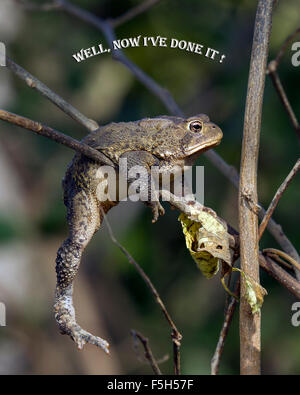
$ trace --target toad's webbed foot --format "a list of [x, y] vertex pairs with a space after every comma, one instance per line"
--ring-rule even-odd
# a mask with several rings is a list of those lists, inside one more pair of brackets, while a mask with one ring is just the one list
[[108, 355], [109, 353], [109, 343], [105, 340], [97, 336], [95, 336], [83, 329], [78, 325], [76, 323], [76, 325], [72, 327], [71, 331], [69, 334], [70, 336], [74, 341], [77, 345], [78, 349], [83, 349], [83, 346], [87, 343], [95, 345], [99, 347], [104, 350]]
[[109, 343], [105, 340], [97, 336], [95, 336], [80, 327], [77, 323], [75, 319], [75, 314], [74, 309], [72, 303], [72, 297], [64, 295], [65, 296], [59, 295], [61, 296], [56, 296], [55, 307], [54, 306], [55, 313], [55, 317], [60, 329], [61, 333], [64, 334], [69, 335], [76, 344], [80, 351], [86, 343], [92, 344], [97, 346], [104, 350], [108, 355], [109, 351]]
[[160, 215], [162, 215], [161, 216], [165, 214], [165, 211], [163, 207], [159, 201], [154, 201], [156, 202], [146, 202], [146, 205], [150, 207], [151, 207], [153, 216], [152, 221], [152, 223], [155, 223], [158, 219]]
[[88, 343], [95, 345], [103, 349], [107, 353], [109, 353], [109, 343], [105, 340], [97, 336], [93, 335], [82, 328], [77, 324], [75, 316], [75, 310], [73, 304], [73, 288], [72, 283], [66, 287], [62, 289], [58, 284], [56, 291], [54, 307], [55, 318], [58, 325], [61, 333], [64, 334], [69, 335], [72, 339], [77, 345], [78, 349], [82, 349], [85, 344]]

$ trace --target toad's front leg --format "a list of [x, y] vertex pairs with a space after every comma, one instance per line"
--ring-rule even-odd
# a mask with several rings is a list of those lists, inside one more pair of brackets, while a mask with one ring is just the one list
[[[99, 337], [93, 335], [81, 328], [76, 321], [73, 303], [73, 282], [80, 264], [82, 253], [94, 234], [99, 228], [102, 220], [97, 203], [96, 198], [90, 194], [82, 190], [75, 194], [67, 200], [68, 214], [68, 221], [70, 229], [69, 236], [63, 243], [59, 249], [57, 255], [56, 263], [57, 281], [54, 309], [56, 320], [62, 333], [70, 336], [75, 342], [80, 350], [86, 343], [97, 345], [107, 353], [109, 353], [109, 343], [105, 340]], [[110, 207], [108, 205], [105, 210], [106, 213]]]
[[[121, 157], [122, 160], [127, 159], [125, 162], [121, 161], [119, 168], [121, 173], [126, 175], [129, 183], [135, 184], [137, 175], [138, 177], [138, 184], [140, 197], [144, 204], [151, 208], [153, 216], [152, 221], [154, 224], [158, 219], [159, 215], [164, 215], [165, 211], [159, 200], [159, 178], [158, 181], [158, 185], [156, 185], [151, 170], [156, 169], [158, 177], [159, 175], [159, 160], [149, 153], [145, 151], [130, 151], [125, 153]], [[135, 186], [134, 188], [133, 188], [136, 193]]]

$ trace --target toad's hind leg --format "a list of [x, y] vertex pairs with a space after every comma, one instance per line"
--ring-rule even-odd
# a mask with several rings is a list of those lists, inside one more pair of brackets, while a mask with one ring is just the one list
[[[85, 343], [97, 345], [107, 353], [109, 345], [107, 341], [99, 337], [92, 335], [80, 327], [77, 323], [75, 317], [75, 310], [73, 304], [73, 282], [79, 267], [83, 251], [91, 239], [94, 234], [99, 228], [101, 223], [102, 215], [99, 211], [96, 198], [87, 192], [82, 190], [67, 199], [66, 203], [68, 211], [69, 236], [62, 244], [57, 253], [56, 266], [57, 280], [54, 309], [56, 320], [62, 333], [70, 336], [81, 350]], [[105, 211], [107, 212], [109, 208], [107, 207]]]

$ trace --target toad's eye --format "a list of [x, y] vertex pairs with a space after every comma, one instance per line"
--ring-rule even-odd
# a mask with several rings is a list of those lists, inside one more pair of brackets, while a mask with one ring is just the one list
[[193, 132], [199, 132], [201, 131], [203, 127], [203, 123], [200, 121], [191, 121], [189, 125], [189, 129]]

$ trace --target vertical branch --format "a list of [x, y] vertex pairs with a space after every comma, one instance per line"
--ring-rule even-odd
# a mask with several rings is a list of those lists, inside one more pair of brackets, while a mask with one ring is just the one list
[[[240, 175], [239, 196], [240, 253], [241, 261], [241, 268], [247, 276], [259, 283], [259, 250], [258, 246], [257, 185], [257, 166], [263, 97], [268, 50], [274, 0], [259, 0], [256, 15], [248, 83], [247, 97], [245, 111]], [[240, 330], [240, 364], [241, 374], [260, 374], [260, 313], [252, 314], [250, 307], [244, 297], [246, 286], [245, 279], [241, 278]]]

